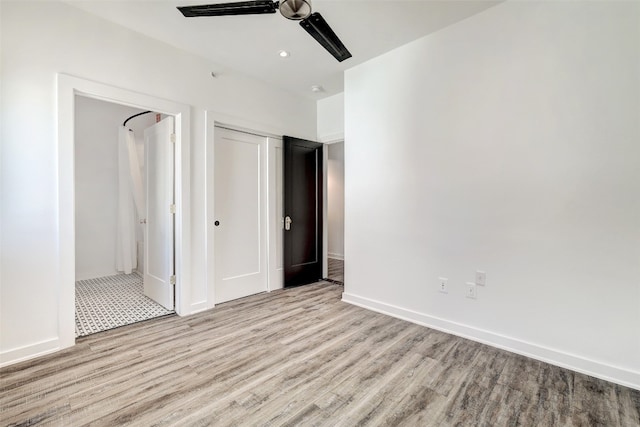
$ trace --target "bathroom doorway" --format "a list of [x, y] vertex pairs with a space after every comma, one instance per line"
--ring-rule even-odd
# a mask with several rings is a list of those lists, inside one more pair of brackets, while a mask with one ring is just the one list
[[[163, 126], [173, 126], [173, 117], [75, 94], [74, 164], [75, 206], [75, 313], [76, 337], [82, 336], [174, 313], [173, 287], [171, 286], [170, 304], [154, 296], [147, 288], [150, 281], [147, 263], [151, 262], [171, 270], [167, 282], [173, 274], [173, 240], [169, 254], [166, 250], [155, 251], [149, 257], [149, 249], [157, 248], [158, 242], [152, 247], [145, 246], [148, 237], [147, 201], [150, 209], [157, 203], [156, 177], [171, 187], [171, 195], [162, 195], [173, 198], [173, 157], [170, 164], [164, 159], [160, 168], [154, 166], [150, 171], [148, 161], [157, 164], [157, 156], [149, 155], [156, 152], [145, 147], [150, 142], [149, 129], [153, 129], [166, 120]], [[173, 219], [167, 203], [164, 221], [153, 221], [153, 226], [159, 224], [167, 230], [160, 234], [173, 236]], [[167, 262], [157, 262], [159, 256]]]

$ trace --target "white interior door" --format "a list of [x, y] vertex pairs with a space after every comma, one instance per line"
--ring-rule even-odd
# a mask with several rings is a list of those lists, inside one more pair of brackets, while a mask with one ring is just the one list
[[215, 285], [215, 304], [266, 291], [267, 287], [266, 227], [266, 203], [267, 181], [266, 176], [267, 138], [216, 127], [214, 145], [214, 224], [208, 224], [214, 228]]
[[168, 117], [144, 130], [145, 149], [146, 190], [147, 204], [146, 226], [144, 240], [144, 294], [166, 308], [174, 310], [174, 287], [172, 283], [172, 277], [174, 273], [174, 209], [174, 145], [172, 141], [172, 135], [174, 131], [174, 117]]

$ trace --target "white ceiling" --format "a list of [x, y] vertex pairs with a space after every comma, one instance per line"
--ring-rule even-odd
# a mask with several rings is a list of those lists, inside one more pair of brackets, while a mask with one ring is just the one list
[[[175, 6], [220, 3], [220, 0], [123, 0], [67, 0], [69, 4], [146, 35], [213, 61], [212, 70], [222, 78], [225, 73], [239, 72], [308, 98], [320, 99], [343, 91], [343, 71], [388, 51], [487, 9], [503, 0], [313, 0], [313, 10], [321, 14], [354, 56], [340, 63], [300, 27], [298, 22], [287, 20], [279, 14], [184, 18]], [[325, 90], [321, 93], [311, 93], [312, 85], [321, 85]], [[279, 50], [288, 50], [292, 55], [284, 59], [278, 56]]]

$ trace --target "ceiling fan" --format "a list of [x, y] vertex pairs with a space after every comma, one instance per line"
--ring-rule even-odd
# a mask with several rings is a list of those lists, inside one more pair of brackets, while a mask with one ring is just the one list
[[191, 6], [181, 6], [176, 8], [186, 17], [220, 16], [231, 15], [267, 14], [274, 14], [278, 10], [287, 19], [300, 21], [300, 25], [319, 43], [340, 62], [350, 58], [351, 54], [324, 19], [318, 12], [312, 13], [310, 0], [283, 0], [279, 1], [265, 0], [256, 0], [254, 1], [247, 1]]

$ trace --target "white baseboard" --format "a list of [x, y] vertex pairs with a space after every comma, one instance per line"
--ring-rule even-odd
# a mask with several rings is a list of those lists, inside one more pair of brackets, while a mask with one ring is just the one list
[[343, 301], [354, 305], [444, 332], [485, 344], [547, 363], [588, 375], [635, 389], [640, 390], [640, 372], [630, 370], [609, 365], [576, 355], [557, 350], [485, 330], [425, 314], [345, 292], [342, 297]]
[[328, 258], [336, 259], [339, 260], [344, 261], [344, 256], [343, 254], [329, 253], [327, 254]]
[[60, 349], [60, 345], [58, 337], [53, 339], [47, 340], [21, 347], [5, 351], [0, 352], [0, 367], [3, 367], [55, 352]]

